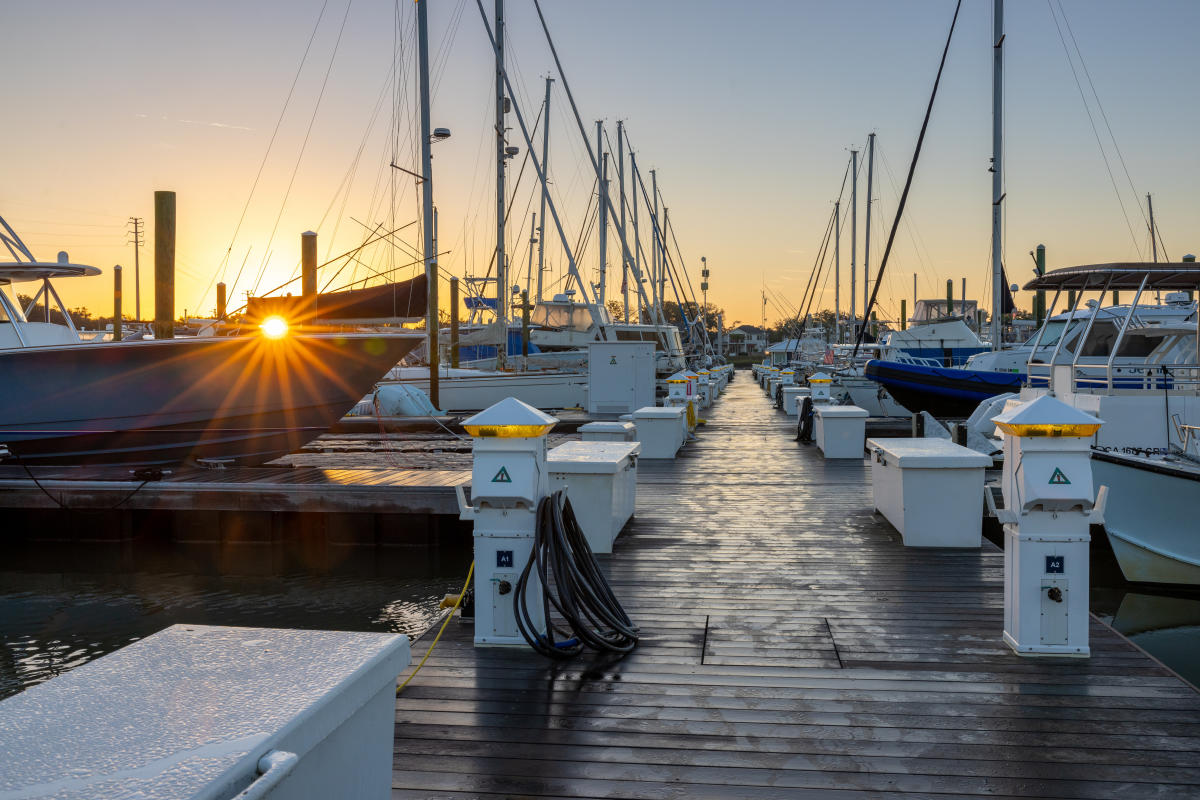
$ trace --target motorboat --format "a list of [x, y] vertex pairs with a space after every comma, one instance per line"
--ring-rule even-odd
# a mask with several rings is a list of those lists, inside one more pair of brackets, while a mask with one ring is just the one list
[[1048, 359], [1031, 359], [1026, 369], [1033, 385], [1021, 389], [1020, 402], [1050, 391], [1059, 399], [1105, 421], [1094, 437], [1092, 465], [1095, 484], [1109, 487], [1104, 529], [1123, 573], [1129, 581], [1200, 586], [1200, 444], [1200, 316], [1193, 305], [1181, 319], [1150, 324], [1138, 316], [1140, 298], [1148, 293], [1200, 289], [1200, 264], [1185, 262], [1170, 264], [1108, 264], [1055, 270], [1030, 282], [1025, 289], [1079, 292], [1100, 291], [1133, 290], [1136, 296], [1120, 320], [1112, 319], [1110, 328], [1101, 322], [1101, 307], [1094, 306], [1078, 337], [1079, 344], [1070, 352], [1060, 339]]
[[[1053, 316], [1023, 344], [1004, 350], [989, 351], [973, 355], [960, 367], [947, 367], [938, 362], [901, 353], [888, 360], [871, 362], [866, 368], [866, 375], [883, 386], [898, 403], [913, 411], [927, 411], [937, 417], [964, 418], [986, 398], [1019, 391], [1024, 384], [1045, 385], [1045, 378], [1027, 376], [1026, 365], [1045, 361], [1059, 346], [1066, 354], [1074, 353], [1097, 302], [1092, 299], [1087, 307]], [[1165, 294], [1164, 303], [1139, 306], [1134, 313], [1124, 351], [1115, 358], [1118, 382], [1122, 365], [1136, 365], [1149, 353], [1154, 341], [1153, 332], [1161, 327], [1183, 322], [1194, 312], [1195, 304], [1184, 291]], [[1125, 316], [1131, 311], [1128, 305], [1098, 307], [1085, 357], [1105, 357]]]
[[[420, 341], [420, 334], [310, 332], [274, 317], [240, 335], [109, 341], [82, 341], [52, 282], [56, 279], [99, 275], [99, 268], [71, 263], [65, 252], [54, 262], [37, 261], [6, 222], [0, 236], [15, 260], [0, 264], [0, 440], [12, 458], [25, 465], [105, 463], [169, 464], [208, 459], [255, 465], [297, 449], [324, 432], [373, 388], [373, 384]], [[43, 318], [35, 322], [17, 302], [12, 285], [35, 281], [41, 286], [28, 307], [31, 311], [42, 298]], [[51, 303], [56, 305], [66, 324], [51, 322]]]

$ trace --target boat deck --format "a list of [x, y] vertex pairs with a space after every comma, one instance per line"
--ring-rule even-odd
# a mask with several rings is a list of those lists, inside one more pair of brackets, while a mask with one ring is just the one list
[[[708, 416], [708, 424], [676, 461], [640, 464], [637, 514], [605, 562], [616, 593], [643, 632], [638, 650], [620, 662], [595, 657], [554, 665], [529, 651], [472, 648], [470, 626], [452, 623], [422, 671], [397, 700], [393, 796], [399, 798], [527, 797], [772, 799], [803, 798], [975, 797], [1200, 798], [1200, 694], [1112, 630], [1092, 619], [1090, 660], [1017, 658], [1001, 641], [1003, 553], [988, 542], [979, 550], [912, 550], [872, 508], [868, 468], [864, 462], [825, 462], [815, 448], [793, 442], [794, 421], [787, 422], [743, 371]], [[425, 653], [431, 634], [414, 646], [414, 661]]]

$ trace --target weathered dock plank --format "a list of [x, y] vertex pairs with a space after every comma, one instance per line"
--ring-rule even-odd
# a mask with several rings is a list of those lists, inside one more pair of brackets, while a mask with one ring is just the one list
[[1003, 554], [989, 543], [976, 550], [911, 550], [872, 509], [868, 470], [862, 462], [830, 462], [792, 440], [793, 425], [771, 411], [759, 388], [742, 376], [708, 416], [708, 424], [675, 462], [641, 463], [637, 515], [604, 562], [614, 587], [644, 636], [636, 652], [620, 662], [599, 658], [550, 665], [529, 651], [473, 649], [470, 626], [452, 624], [423, 670], [397, 701], [393, 793], [394, 797], [785, 798], [935, 798], [958, 797], [1163, 798], [1200, 797], [1200, 694], [1098, 621], [1091, 627], [1091, 659], [1019, 659], [1001, 643]]
[[127, 469], [112, 467], [32, 467], [36, 482], [22, 467], [0, 466], [0, 508], [27, 509], [55, 509], [63, 507], [80, 510], [242, 511], [328, 513], [403, 513], [458, 515], [455, 486], [469, 487], [470, 470], [418, 470], [386, 468], [328, 469], [313, 467], [234, 467], [226, 469], [177, 468], [159, 480], [142, 483]]

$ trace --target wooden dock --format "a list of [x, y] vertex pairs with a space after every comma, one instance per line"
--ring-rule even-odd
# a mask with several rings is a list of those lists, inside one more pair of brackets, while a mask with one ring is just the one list
[[64, 508], [93, 511], [124, 509], [183, 511], [243, 511], [337, 513], [410, 513], [458, 515], [455, 486], [469, 486], [471, 470], [347, 469], [326, 469], [314, 467], [232, 467], [227, 469], [175, 468], [160, 479], [144, 483], [122, 467], [32, 467], [29, 473], [20, 466], [0, 466], [0, 508], [49, 509]]
[[[894, 529], [872, 512], [868, 469], [863, 462], [825, 462], [814, 448], [793, 442], [794, 422], [771, 410], [759, 388], [743, 372], [707, 416], [709, 423], [674, 463], [641, 463], [637, 514], [606, 562], [615, 591], [641, 629], [642, 643], [629, 658], [551, 664], [529, 651], [474, 649], [471, 626], [452, 623], [425, 667], [397, 701], [393, 796], [399, 798], [531, 797], [752, 799], [933, 797], [1200, 798], [1200, 693], [1093, 618], [1090, 660], [1019, 658], [1001, 642], [1003, 553], [987, 542], [982, 549], [921, 551], [903, 548]], [[424, 654], [432, 635], [414, 645], [414, 661]]]

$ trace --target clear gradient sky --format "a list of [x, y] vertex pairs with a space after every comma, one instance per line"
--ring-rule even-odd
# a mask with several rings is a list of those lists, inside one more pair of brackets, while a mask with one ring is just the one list
[[[65, 248], [75, 261], [104, 267], [105, 276], [62, 283], [66, 303], [110, 314], [112, 264], [133, 265], [124, 225], [129, 216], [152, 218], [155, 189], [177, 191], [179, 214], [177, 313], [212, 313], [214, 275], [231, 284], [245, 260], [234, 294], [271, 288], [295, 274], [302, 230], [318, 230], [322, 257], [355, 247], [368, 226], [415, 221], [418, 207], [411, 180], [397, 180], [393, 204], [389, 160], [415, 167], [412, 3], [374, 0], [218, 0], [203, 2], [8, 2], [1, 62], [8, 112], [1, 130], [0, 212], [43, 260]], [[953, 0], [543, 1], [588, 132], [603, 117], [615, 142], [615, 121], [625, 119], [642, 171], [655, 167], [693, 282], [703, 254], [712, 270], [710, 301], [727, 309], [728, 321], [759, 322], [763, 284], [798, 303], [852, 147], [878, 134], [872, 264], [878, 264], [954, 7]], [[1194, 0], [1060, 0], [1137, 191], [1105, 141], [1125, 210], [1119, 206], [1052, 16], [1059, 0], [1008, 0], [1006, 27], [1006, 252], [1012, 281], [1030, 277], [1028, 251], [1043, 241], [1051, 266], [1150, 258], [1140, 201], [1149, 190], [1170, 257], [1200, 249], [1197, 132], [1200, 128], [1200, 3]], [[942, 296], [946, 278], [967, 279], [969, 297], [989, 302], [991, 99], [991, 2], [965, 0], [906, 217], [881, 293], [883, 317], [894, 316], [918, 273], [921, 296]], [[443, 266], [459, 275], [483, 273], [494, 242], [491, 55], [474, 0], [431, 0], [431, 38], [435, 61], [434, 125], [452, 128], [452, 138], [435, 146], [434, 170]], [[572, 244], [580, 238], [592, 181], [564, 94], [556, 87], [551, 118], [551, 175]], [[533, 120], [553, 64], [529, 0], [507, 0], [510, 63], [523, 112]], [[514, 271], [523, 279], [534, 178], [529, 167], [515, 196], [508, 240]], [[239, 233], [233, 235], [313, 29], [317, 32]], [[406, 252], [380, 244], [363, 251], [355, 278], [411, 260]], [[152, 229], [142, 256], [142, 317], [152, 317]], [[526, 148], [511, 114], [510, 143], [522, 147], [510, 170], [510, 190]], [[849, 227], [842, 242], [843, 306], [848, 303]], [[595, 234], [580, 259], [596, 279]], [[398, 42], [402, 91], [389, 85]], [[561, 251], [554, 245], [546, 256], [561, 277]], [[126, 311], [133, 309], [132, 270], [127, 268]], [[409, 247], [420, 243], [415, 225], [402, 232]], [[828, 283], [820, 305], [833, 307], [833, 285]], [[1101, 138], [1108, 129], [1092, 103]], [[404, 32], [393, 35], [398, 7]], [[332, 285], [351, 278], [353, 264]]]

